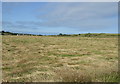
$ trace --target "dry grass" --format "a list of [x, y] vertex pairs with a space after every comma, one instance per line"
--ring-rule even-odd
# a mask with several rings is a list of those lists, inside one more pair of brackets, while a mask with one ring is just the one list
[[60, 82], [58, 81], [65, 82], [91, 82], [92, 81], [91, 76], [87, 73], [83, 71], [80, 71], [76, 70], [66, 67], [58, 69], [55, 70], [56, 75], [54, 79], [56, 79], [53, 81]]
[[[2, 57], [2, 61], [3, 67], [2, 65], [3, 73], [3, 77], [2, 81], [16, 82], [30, 82], [30, 81], [34, 82], [38, 82], [43, 81], [43, 82], [56, 81], [70, 81], [86, 82], [90, 81], [95, 82], [102, 82], [106, 81], [111, 82], [116, 82], [120, 80], [118, 77], [117, 73], [118, 67], [118, 39], [116, 38], [95, 38], [89, 37], [91, 38], [85, 37], [62, 37], [42, 36], [3, 36], [3, 43], [2, 47], [3, 47], [2, 53], [3, 53]], [[54, 78], [57, 76], [57, 79]]]

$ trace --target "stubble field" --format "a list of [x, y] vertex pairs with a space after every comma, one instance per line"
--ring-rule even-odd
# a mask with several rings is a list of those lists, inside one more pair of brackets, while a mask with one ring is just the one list
[[116, 37], [108, 38], [95, 38], [91, 37], [67, 36], [53, 37], [55, 36], [17, 36], [7, 35], [2, 37], [2, 66], [2, 70], [3, 77], [2, 81], [5, 82], [117, 82], [120, 80], [117, 73], [118, 69], [118, 40]]

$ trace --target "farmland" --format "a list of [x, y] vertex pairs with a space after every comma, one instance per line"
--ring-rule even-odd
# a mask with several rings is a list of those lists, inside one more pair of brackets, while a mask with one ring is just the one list
[[103, 37], [99, 38], [95, 37], [90, 37], [70, 36], [29, 36], [25, 36], [19, 35], [21, 36], [10, 35], [6, 35], [2, 37], [2, 71], [3, 76], [2, 81], [5, 82], [62, 82], [113, 82], [117, 82], [120, 80], [117, 73], [118, 69], [118, 41], [117, 37], [109, 37], [111, 38]]

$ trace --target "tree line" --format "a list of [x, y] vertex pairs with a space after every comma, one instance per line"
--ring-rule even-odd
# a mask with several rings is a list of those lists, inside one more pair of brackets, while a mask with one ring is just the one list
[[[107, 37], [105, 36], [109, 37], [120, 36], [120, 34], [115, 34], [101, 33], [92, 33], [78, 34], [64, 34], [60, 33], [57, 35], [48, 35], [51, 36], [75, 36], [88, 37]], [[4, 31], [0, 31], [0, 34], [3, 35], [24, 35], [37, 36], [46, 36], [44, 35], [38, 34], [40, 35], [30, 34], [20, 33], [16, 33]]]

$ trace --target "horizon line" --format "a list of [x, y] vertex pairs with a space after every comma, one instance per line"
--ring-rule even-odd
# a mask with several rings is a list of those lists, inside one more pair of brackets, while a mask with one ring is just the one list
[[1, 30], [3, 31], [0, 31], [0, 32], [5, 31], [4, 32], [16, 33], [21, 34], [25, 34], [38, 35], [57, 35], [61, 34], [65, 35], [63, 34], [69, 35], [82, 34], [89, 34], [87, 33], [94, 34], [120, 34], [120, 32], [116, 33], [118, 32], [115, 33], [107, 32], [98, 32], [100, 33], [96, 32], [86, 32], [80, 33], [82, 32], [78, 33], [68, 33], [56, 32], [51, 33], [45, 32], [47, 33], [43, 32], [45, 33], [40, 32], [42, 33], [38, 32], [40, 33], [36, 32], [38, 33], [30, 32], [16, 32]]

